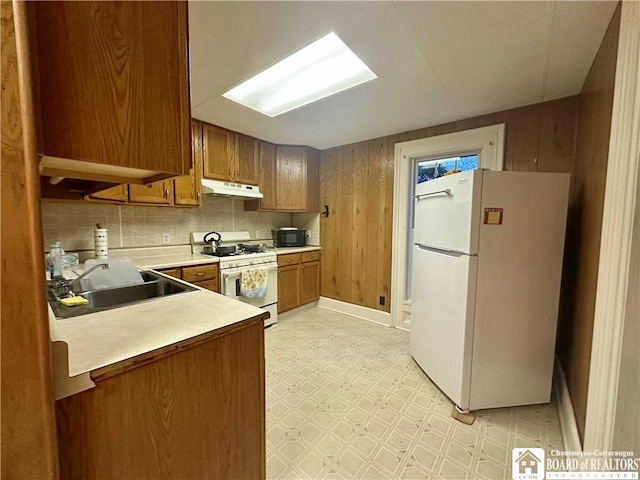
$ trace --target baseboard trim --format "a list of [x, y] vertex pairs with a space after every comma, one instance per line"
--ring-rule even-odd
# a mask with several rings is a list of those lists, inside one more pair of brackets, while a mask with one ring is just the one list
[[553, 381], [553, 387], [554, 389], [564, 448], [567, 451], [582, 451], [582, 447], [574, 412], [565, 376], [559, 358], [555, 358], [555, 373]]
[[278, 313], [278, 321], [285, 320], [313, 307], [319, 303], [315, 301], [287, 311], [283, 313]]
[[390, 313], [381, 311], [366, 307], [336, 300], [321, 296], [318, 302], [318, 307], [323, 308], [366, 320], [386, 326], [391, 326], [391, 317]]

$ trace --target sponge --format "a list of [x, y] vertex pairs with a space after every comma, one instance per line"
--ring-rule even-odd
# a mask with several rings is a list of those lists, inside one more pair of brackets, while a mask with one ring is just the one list
[[66, 306], [70, 306], [85, 305], [89, 303], [90, 302], [86, 299], [80, 296], [73, 296], [75, 297], [70, 297], [61, 299], [60, 302]]

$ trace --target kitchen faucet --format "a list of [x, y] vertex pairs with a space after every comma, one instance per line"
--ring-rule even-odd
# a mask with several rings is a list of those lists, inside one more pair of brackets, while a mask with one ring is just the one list
[[101, 268], [104, 270], [109, 269], [109, 264], [105, 262], [97, 263], [89, 268], [85, 270], [78, 276], [66, 284], [67, 294], [74, 292], [74, 286], [79, 283], [81, 279], [88, 275], [90, 273], [99, 268]]

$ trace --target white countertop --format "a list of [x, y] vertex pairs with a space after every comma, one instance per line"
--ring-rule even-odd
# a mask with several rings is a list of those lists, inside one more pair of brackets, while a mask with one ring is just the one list
[[133, 257], [132, 260], [138, 267], [155, 269], [170, 268], [184, 266], [189, 266], [205, 264], [219, 263], [219, 258], [217, 257], [197, 254], [186, 253], [184, 254], [175, 254], [139, 257]]
[[52, 341], [63, 340], [68, 346], [69, 376], [73, 377], [147, 353], [248, 319], [264, 313], [263, 310], [207, 290], [198, 289], [194, 292], [172, 296], [130, 306], [64, 319], [56, 319], [49, 308], [51, 335]]
[[[219, 258], [211, 256], [196, 254], [192, 254], [189, 246], [177, 246], [155, 247], [143, 249], [122, 249], [110, 251], [110, 256], [117, 257], [129, 257], [139, 267], [144, 268], [159, 269], [204, 264], [219, 263]], [[321, 250], [320, 246], [311, 246], [297, 247], [275, 248], [269, 249], [279, 255], [304, 252], [308, 251]]]
[[308, 245], [310, 246], [298, 247], [282, 247], [272, 249], [278, 254], [287, 254], [304, 252], [309, 251], [321, 250], [321, 246], [314, 246]]

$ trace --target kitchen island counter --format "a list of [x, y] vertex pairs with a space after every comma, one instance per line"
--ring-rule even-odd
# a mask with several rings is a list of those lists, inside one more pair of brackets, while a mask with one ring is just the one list
[[[145, 360], [146, 356], [160, 354], [167, 350], [179, 349], [228, 327], [252, 319], [263, 321], [269, 314], [263, 310], [204, 289], [199, 288], [194, 292], [176, 295], [133, 305], [66, 319], [56, 319], [49, 308], [51, 338], [54, 343], [54, 367], [56, 371], [56, 397], [60, 398], [77, 392], [75, 388], [65, 384], [65, 379], [73, 383], [73, 377], [86, 376], [82, 384], [92, 386], [87, 374], [107, 367], [111, 370], [130, 368], [130, 364]], [[55, 348], [60, 343], [66, 344], [66, 348]]]
[[[60, 478], [265, 478], [265, 419], [264, 322], [267, 312], [206, 290], [199, 291], [84, 316], [51, 321], [55, 327], [53, 347], [54, 368], [65, 367], [67, 357], [70, 366], [66, 372], [56, 371], [56, 409]], [[59, 378], [66, 375], [68, 392], [61, 392]]]

